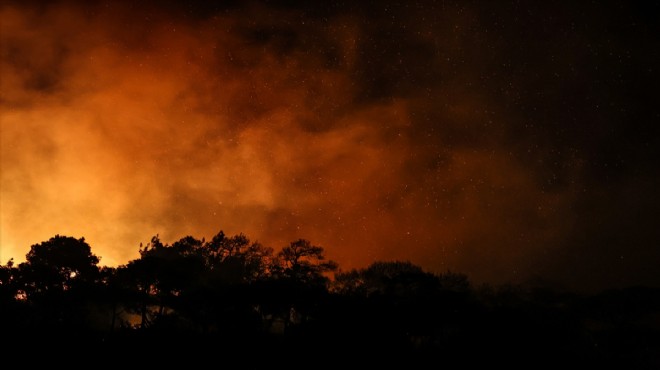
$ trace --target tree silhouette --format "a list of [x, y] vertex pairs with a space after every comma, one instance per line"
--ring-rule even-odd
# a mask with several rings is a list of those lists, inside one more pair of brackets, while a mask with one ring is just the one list
[[8, 302], [14, 299], [16, 294], [16, 285], [15, 281], [16, 275], [16, 269], [14, 265], [13, 259], [10, 259], [6, 265], [0, 265], [0, 302]]
[[83, 238], [78, 239], [71, 237], [57, 235], [47, 241], [32, 246], [26, 257], [26, 261], [20, 264], [14, 275], [15, 290], [19, 299], [25, 300], [31, 314], [26, 319], [25, 325], [34, 330], [53, 334], [57, 332], [68, 333], [84, 330], [88, 323], [90, 309], [88, 304], [93, 297], [93, 293], [99, 278], [98, 257], [92, 254], [90, 247]]
[[1, 327], [8, 331], [17, 326], [20, 313], [20, 306], [22, 302], [22, 297], [18, 297], [20, 290], [17, 280], [18, 276], [18, 270], [14, 263], [12, 258], [4, 265], [0, 265], [0, 327]]
[[335, 271], [338, 266], [336, 262], [325, 259], [323, 247], [316, 246], [304, 239], [299, 239], [284, 247], [276, 256], [270, 268], [270, 278], [262, 281], [257, 286], [261, 293], [260, 298], [259, 310], [263, 317], [267, 317], [268, 325], [272, 326], [277, 322], [281, 322], [286, 330], [291, 331], [293, 327], [307, 321], [309, 317], [314, 316], [319, 308], [318, 302], [326, 297], [329, 280], [327, 273]]
[[156, 234], [146, 246], [140, 246], [140, 257], [119, 268], [114, 279], [125, 300], [124, 304], [128, 310], [140, 316], [139, 324], [140, 328], [175, 326], [181, 329], [182, 325], [197, 329], [203, 332], [214, 330], [225, 330], [245, 322], [242, 318], [252, 319], [255, 314], [251, 308], [257, 298], [252, 296], [248, 285], [268, 276], [272, 258], [272, 250], [257, 243], [253, 243], [243, 234], [228, 237], [221, 231], [208, 242], [189, 236], [183, 238], [170, 245], [163, 243]]
[[212, 275], [222, 283], [227, 284], [235, 284], [252, 282], [259, 279], [265, 278], [269, 275], [272, 262], [272, 249], [265, 247], [257, 242], [250, 242], [249, 238], [242, 233], [231, 237], [228, 237], [221, 231], [205, 244], [205, 254], [207, 261], [207, 265], [212, 271]]
[[137, 311], [140, 315], [140, 327], [144, 329], [158, 320], [162, 323], [167, 315], [175, 312], [176, 307], [180, 305], [181, 297], [187, 291], [198, 285], [205, 270], [205, 262], [202, 251], [204, 241], [188, 236], [181, 239], [170, 246], [161, 242], [159, 236], [155, 235], [146, 246], [140, 246], [140, 258], [131, 261], [126, 265], [119, 268], [117, 272], [117, 283], [127, 288], [129, 292], [126, 297], [132, 297], [132, 302], [128, 302], [129, 310]]
[[285, 247], [279, 252], [277, 256], [280, 262], [281, 272], [285, 277], [299, 281], [312, 284], [317, 283], [324, 283], [328, 280], [323, 274], [337, 270], [338, 266], [336, 262], [329, 260], [325, 261], [324, 250], [322, 247], [312, 245], [308, 240], [300, 239], [296, 241], [291, 242], [289, 246]]
[[98, 266], [99, 258], [91, 253], [91, 248], [83, 238], [77, 239], [70, 237], [57, 235], [49, 240], [32, 246], [26, 257], [26, 262], [20, 264], [19, 268], [22, 281], [25, 286], [27, 294], [37, 294], [52, 291], [65, 291], [80, 285], [93, 283], [98, 277], [99, 270]]
[[360, 333], [371, 341], [383, 346], [391, 346], [393, 343], [402, 348], [417, 346], [422, 347], [432, 346], [445, 340], [446, 332], [453, 327], [462, 325], [469, 320], [473, 310], [469, 302], [469, 283], [466, 276], [449, 272], [441, 275], [425, 272], [422, 268], [407, 261], [378, 261], [365, 268], [336, 274], [332, 287], [333, 292], [351, 300], [353, 308], [342, 317], [348, 324], [338, 323], [337, 326], [349, 325], [354, 333]]

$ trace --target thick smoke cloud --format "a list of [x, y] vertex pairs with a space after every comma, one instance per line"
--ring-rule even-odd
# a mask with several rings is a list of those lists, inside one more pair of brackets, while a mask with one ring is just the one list
[[[658, 59], [639, 51], [651, 43], [653, 31], [635, 9], [552, 8], [426, 3], [312, 7], [306, 4], [267, 2], [218, 8], [212, 2], [181, 5], [65, 4], [10, 4], [2, 7], [1, 106], [1, 197], [0, 260], [22, 259], [30, 245], [58, 234], [85, 236], [105, 264], [116, 265], [137, 257], [137, 246], [157, 233], [167, 242], [188, 235], [208, 238], [220, 231], [245, 234], [275, 248], [302, 237], [322, 246], [343, 268], [362, 267], [376, 260], [405, 259], [439, 272], [449, 269], [468, 273], [476, 281], [521, 281], [535, 276], [591, 287], [654, 281], [648, 260], [659, 255], [652, 247], [660, 238], [650, 220], [660, 202], [654, 192], [657, 133], [646, 118], [659, 116], [645, 104], [652, 99], [643, 93], [656, 73], [649, 70]], [[619, 13], [619, 22], [606, 18]]]

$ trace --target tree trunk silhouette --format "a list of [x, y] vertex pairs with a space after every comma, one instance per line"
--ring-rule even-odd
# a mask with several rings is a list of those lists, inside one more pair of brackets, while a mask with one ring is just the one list
[[143, 290], [144, 295], [143, 296], [141, 311], [141, 321], [140, 328], [142, 329], [146, 329], [147, 321], [148, 321], [147, 316], [147, 297], [148, 293], [145, 287]]

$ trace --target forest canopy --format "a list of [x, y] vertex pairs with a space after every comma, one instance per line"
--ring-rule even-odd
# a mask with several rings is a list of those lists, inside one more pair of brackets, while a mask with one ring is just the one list
[[[21, 349], [74, 344], [110, 353], [138, 348], [164, 349], [176, 347], [176, 356], [186, 356], [203, 348], [221, 348], [235, 354], [249, 349], [272, 353], [294, 345], [303, 357], [323, 348], [339, 356], [373, 356], [384, 351], [395, 358], [433, 359], [441, 351], [447, 357], [442, 361], [480, 365], [489, 357], [468, 357], [475, 350], [495, 358], [514, 358], [517, 363], [552, 354], [549, 365], [578, 360], [589, 364], [612, 361], [652, 361], [658, 347], [659, 325], [651, 320], [660, 312], [660, 290], [638, 287], [586, 296], [539, 284], [533, 285], [474, 286], [464, 274], [447, 271], [437, 275], [407, 261], [377, 261], [364, 268], [342, 271], [336, 262], [326, 258], [324, 248], [300, 238], [276, 252], [242, 234], [227, 236], [221, 231], [209, 240], [187, 236], [171, 244], [163, 243], [157, 234], [139, 248], [139, 257], [117, 267], [99, 266], [99, 260], [85, 239], [58, 235], [32, 246], [24, 262], [17, 265], [11, 260], [0, 268], [0, 326], [14, 334], [11, 345]], [[138, 351], [141, 358], [150, 359], [150, 351]]]

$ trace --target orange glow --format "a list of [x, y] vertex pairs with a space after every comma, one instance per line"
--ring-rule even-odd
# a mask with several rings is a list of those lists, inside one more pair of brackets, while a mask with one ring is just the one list
[[[357, 35], [347, 31], [333, 37], [334, 27], [311, 26], [343, 55], [337, 66], [327, 67], [320, 54], [282, 54], [239, 37], [248, 15], [230, 18], [216, 17], [194, 25], [160, 15], [145, 23], [121, 7], [89, 15], [76, 8], [54, 7], [41, 14], [7, 6], [3, 10], [3, 44], [18, 51], [3, 51], [2, 169], [2, 259], [21, 259], [28, 247], [57, 233], [85, 237], [106, 265], [117, 265], [137, 257], [137, 245], [157, 233], [168, 242], [187, 235], [208, 238], [218, 231], [240, 232], [277, 248], [301, 236], [323, 246], [346, 269], [385, 259], [410, 259], [436, 270], [469, 268], [473, 244], [491, 232], [482, 228], [495, 217], [500, 218], [516, 199], [500, 198], [501, 193], [523, 192], [534, 198], [523, 172], [500, 154], [451, 152], [448, 164], [425, 178], [406, 173], [410, 160], [420, 152], [406, 130], [410, 125], [410, 101], [402, 98], [356, 105], [357, 94], [351, 82]], [[465, 123], [476, 101], [464, 95], [447, 124]], [[504, 244], [501, 240], [478, 254], [490, 260]], [[27, 81], [38, 78], [51, 79], [52, 86], [30, 86]], [[494, 180], [502, 185], [490, 196], [474, 186], [493, 186]], [[439, 179], [443, 185], [433, 196], [423, 192]], [[502, 223], [514, 230], [519, 221], [516, 214]], [[482, 205], [494, 201], [492, 214], [484, 214]]]
[[[209, 238], [221, 229], [230, 234], [241, 232], [275, 249], [301, 237], [325, 248], [328, 256], [345, 269], [364, 266], [376, 260], [407, 259], [433, 271], [458, 270], [478, 279], [506, 280], [527, 267], [529, 256], [551, 249], [559, 232], [572, 227], [568, 209], [574, 190], [546, 194], [509, 149], [498, 143], [508, 117], [483, 114], [493, 104], [485, 96], [450, 81], [433, 92], [366, 100], [355, 80], [358, 46], [365, 32], [355, 20], [346, 16], [331, 23], [305, 24], [297, 37], [308, 46], [286, 51], [286, 41], [265, 42], [250, 35], [252, 24], [301, 23], [292, 13], [264, 14], [258, 6], [193, 22], [176, 19], [161, 11], [135, 12], [122, 6], [80, 8], [60, 5], [33, 10], [19, 6], [2, 6], [2, 93], [0, 262], [23, 259], [30, 246], [58, 234], [85, 238], [105, 265], [118, 265], [138, 256], [138, 245], [157, 233], [168, 243], [186, 235]], [[494, 118], [481, 147], [461, 147], [448, 134]], [[429, 110], [439, 110], [435, 124], [447, 135], [432, 133], [441, 145], [430, 148], [419, 138], [428, 134], [414, 131], [412, 122]], [[435, 41], [450, 51], [457, 46], [456, 36], [438, 34]], [[316, 51], [304, 36], [321, 38], [325, 46]], [[421, 39], [429, 39], [431, 31], [419, 24]], [[336, 56], [328, 58], [328, 46]]]

